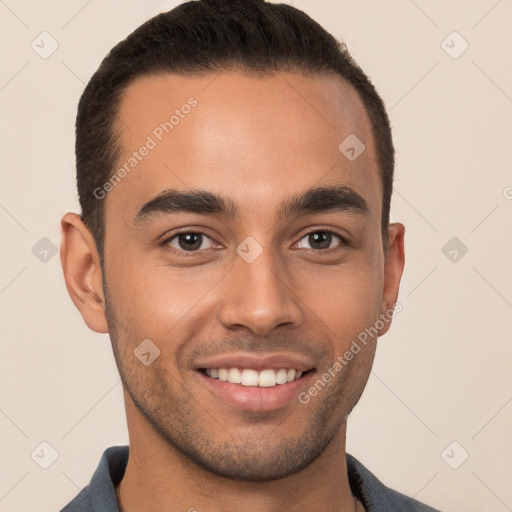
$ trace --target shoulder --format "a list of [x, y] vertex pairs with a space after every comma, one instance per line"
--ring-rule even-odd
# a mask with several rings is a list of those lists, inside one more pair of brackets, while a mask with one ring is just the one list
[[103, 454], [96, 470], [93, 475], [89, 484], [81, 490], [79, 494], [59, 512], [89, 512], [93, 510], [99, 512], [118, 512], [119, 510], [116, 498], [115, 487], [123, 477], [127, 464], [129, 452], [128, 446], [113, 446], [106, 449]]
[[360, 500], [366, 508], [366, 512], [440, 512], [440, 511], [392, 489], [386, 486], [360, 462], [354, 457], [347, 453], [346, 458], [349, 481], [352, 491]]

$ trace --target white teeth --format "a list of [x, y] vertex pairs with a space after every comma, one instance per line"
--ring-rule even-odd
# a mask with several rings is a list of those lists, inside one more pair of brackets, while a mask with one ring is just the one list
[[242, 373], [241, 380], [241, 384], [247, 386], [258, 386], [258, 372], [254, 370], [250, 369], [244, 369]]
[[276, 371], [275, 369], [266, 369], [259, 372], [253, 369], [241, 369], [234, 367], [232, 368], [209, 368], [205, 370], [206, 375], [212, 378], [236, 384], [247, 386], [272, 387], [297, 380], [302, 376], [303, 372], [295, 369], [280, 369]]
[[240, 371], [236, 368], [230, 368], [228, 374], [228, 382], [233, 383], [241, 383], [241, 379], [242, 375]]
[[276, 383], [279, 384], [284, 384], [288, 382], [287, 374], [288, 374], [287, 370], [285, 369], [280, 369], [276, 374]]
[[272, 387], [276, 385], [276, 374], [275, 370], [271, 369], [260, 371], [258, 383], [260, 387]]

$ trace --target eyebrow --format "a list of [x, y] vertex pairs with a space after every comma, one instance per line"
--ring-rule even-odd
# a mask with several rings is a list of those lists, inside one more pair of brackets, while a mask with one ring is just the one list
[[[239, 214], [239, 208], [231, 199], [205, 190], [192, 190], [188, 192], [171, 189], [163, 192], [143, 205], [138, 212], [134, 220], [136, 227], [144, 224], [152, 219], [169, 214], [184, 213], [191, 213], [222, 216], [229, 219], [236, 219]], [[278, 210], [278, 217], [279, 221], [303, 214], [329, 212], [350, 212], [366, 216], [369, 212], [368, 204], [361, 195], [348, 186], [323, 186], [313, 188], [301, 193], [294, 194], [285, 200]]]

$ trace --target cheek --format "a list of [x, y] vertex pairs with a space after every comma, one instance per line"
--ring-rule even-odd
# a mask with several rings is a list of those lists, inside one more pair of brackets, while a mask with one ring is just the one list
[[327, 267], [316, 272], [312, 280], [310, 271], [304, 271], [298, 281], [303, 283], [295, 289], [304, 303], [314, 314], [317, 319], [322, 322], [341, 340], [351, 339], [369, 325], [374, 323], [379, 315], [382, 293], [382, 276], [378, 266], [365, 264], [359, 262], [328, 269]]
[[191, 336], [198, 321], [208, 319], [211, 306], [211, 296], [215, 295], [215, 287], [222, 282], [222, 277], [230, 271], [229, 267], [197, 267], [179, 268], [160, 263], [148, 266], [147, 262], [136, 264], [132, 262], [108, 286], [120, 316], [130, 325], [130, 330], [142, 339], [149, 338], [164, 346], [168, 344], [169, 340], [177, 341]]

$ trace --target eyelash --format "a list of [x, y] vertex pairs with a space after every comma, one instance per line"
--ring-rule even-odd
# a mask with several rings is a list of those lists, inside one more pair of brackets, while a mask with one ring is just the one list
[[[209, 249], [190, 251], [184, 251], [176, 249], [167, 245], [173, 239], [181, 235], [190, 233], [203, 235], [209, 238], [213, 241], [214, 240], [205, 233], [193, 228], [185, 228], [177, 232], [164, 240], [161, 244], [165, 249], [180, 257], [193, 257], [204, 251]], [[348, 242], [346, 238], [334, 230], [325, 228], [318, 228], [303, 234], [299, 240], [299, 241], [309, 235], [320, 232], [332, 234], [340, 239], [340, 245], [327, 249], [321, 249], [317, 250], [311, 248], [314, 252], [328, 254], [339, 249], [342, 246], [348, 245]]]

